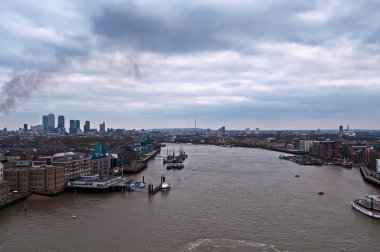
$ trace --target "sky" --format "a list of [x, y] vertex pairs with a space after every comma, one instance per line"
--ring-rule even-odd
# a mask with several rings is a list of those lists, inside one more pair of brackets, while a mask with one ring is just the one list
[[65, 115], [67, 128], [69, 119], [91, 120], [91, 128], [97, 128], [103, 120], [108, 128], [142, 129], [195, 127], [194, 120], [199, 128], [254, 129], [338, 129], [339, 125], [349, 124], [351, 128], [380, 129], [380, 0], [267, 0], [203, 1], [152, 0], [108, 1], [26, 0], [2, 0], [0, 7], [0, 128], [19, 129], [25, 123], [32, 125], [42, 124], [42, 114]]

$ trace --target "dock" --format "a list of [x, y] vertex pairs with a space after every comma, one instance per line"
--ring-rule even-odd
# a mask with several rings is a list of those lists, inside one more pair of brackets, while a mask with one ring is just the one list
[[148, 190], [149, 194], [153, 195], [160, 191], [161, 191], [162, 187], [162, 183], [165, 182], [165, 177], [163, 176], [161, 176], [161, 183], [157, 186], [155, 188], [153, 184], [149, 184]]

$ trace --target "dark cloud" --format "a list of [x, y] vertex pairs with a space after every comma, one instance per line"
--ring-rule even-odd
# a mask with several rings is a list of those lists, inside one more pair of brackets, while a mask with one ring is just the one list
[[[352, 38], [370, 42], [377, 42], [380, 37], [378, 33], [380, 25], [379, 15], [380, 3], [375, 1], [354, 2], [350, 1], [334, 6], [333, 2], [326, 3], [326, 6], [319, 6], [317, 1], [280, 1], [258, 10], [249, 5], [229, 9], [225, 6], [194, 6], [177, 6], [167, 13], [156, 11], [153, 5], [149, 8], [131, 4], [123, 5], [109, 5], [102, 8], [101, 14], [92, 18], [92, 24], [93, 32], [114, 43], [127, 46], [134, 49], [164, 52], [188, 52], [224, 49], [245, 50], [245, 46], [239, 43], [240, 39], [272, 41], [283, 41], [312, 44], [321, 44], [340, 37]], [[310, 23], [304, 20], [299, 20], [295, 17], [301, 13], [314, 12], [321, 12], [327, 18], [321, 22]]]
[[246, 10], [243, 5], [239, 10], [231, 11], [217, 7], [197, 6], [191, 6], [174, 9], [168, 14], [155, 12], [153, 8], [145, 9], [135, 5], [120, 6], [112, 5], [103, 7], [101, 14], [92, 18], [93, 32], [114, 42], [118, 42], [135, 49], [166, 52], [185, 52], [214, 50], [230, 48], [238, 49], [234, 41], [240, 37], [245, 38], [258, 39], [282, 36], [292, 38], [291, 30], [298, 28], [292, 25], [291, 14], [312, 7], [304, 1], [284, 1], [279, 5], [262, 12], [258, 12]]

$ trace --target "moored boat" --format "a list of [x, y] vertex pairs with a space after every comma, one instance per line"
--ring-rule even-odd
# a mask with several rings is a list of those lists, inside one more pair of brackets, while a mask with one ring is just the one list
[[380, 195], [367, 195], [365, 198], [361, 199], [357, 199], [352, 202], [351, 203], [352, 207], [357, 210], [371, 217], [375, 218], [380, 219]]
[[166, 191], [170, 190], [170, 184], [167, 182], [163, 182], [161, 185], [161, 189], [162, 191]]

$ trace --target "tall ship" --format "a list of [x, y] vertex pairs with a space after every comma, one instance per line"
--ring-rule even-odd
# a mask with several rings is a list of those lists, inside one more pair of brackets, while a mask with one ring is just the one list
[[351, 203], [353, 208], [371, 217], [378, 219], [380, 219], [380, 195], [367, 195], [366, 197], [361, 199], [357, 199], [352, 202]]

